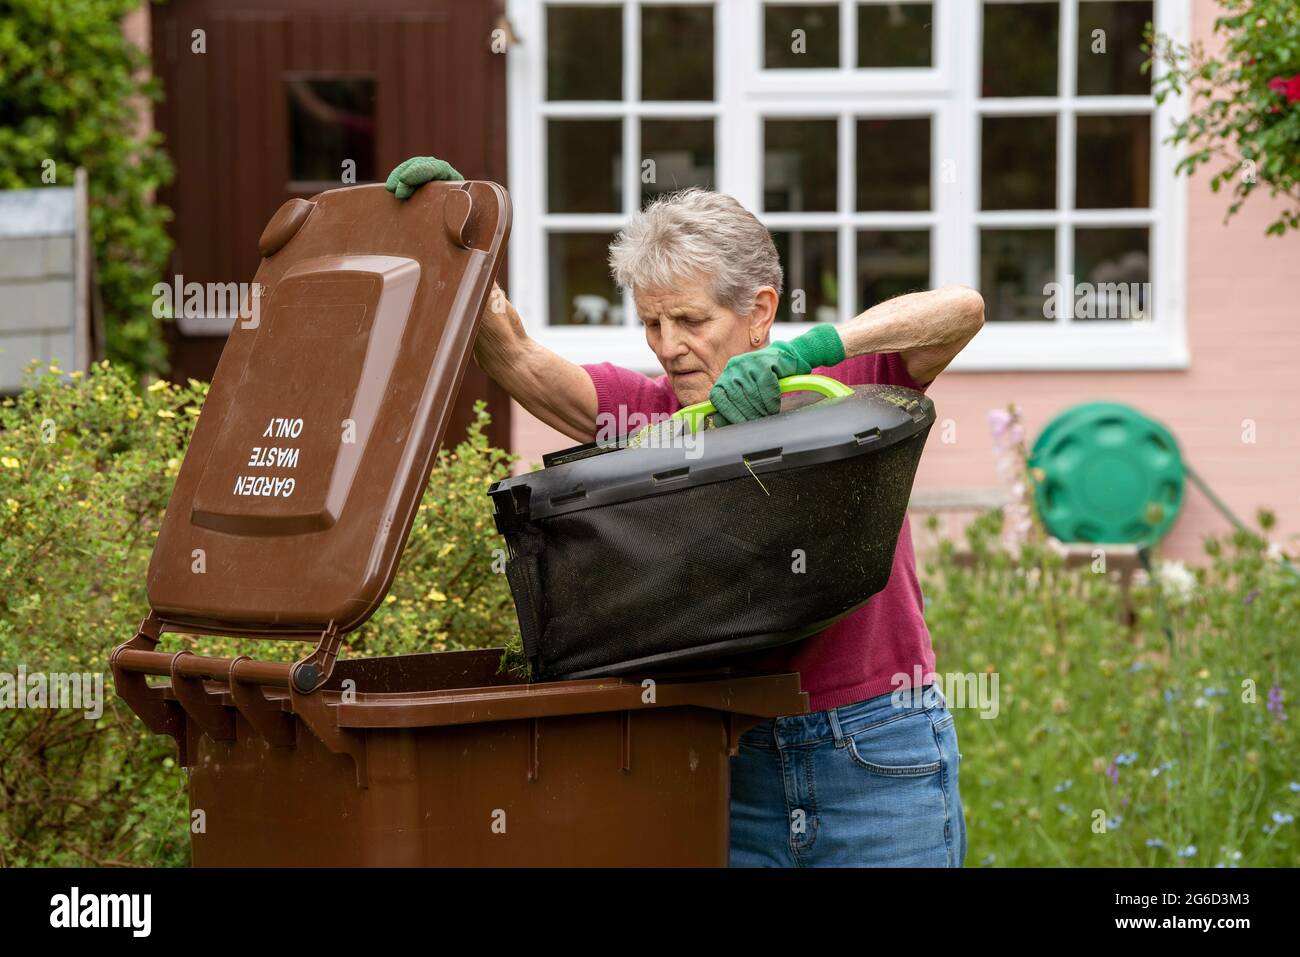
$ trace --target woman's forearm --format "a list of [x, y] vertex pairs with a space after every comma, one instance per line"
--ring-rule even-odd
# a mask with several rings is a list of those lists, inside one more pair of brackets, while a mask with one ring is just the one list
[[914, 349], [965, 345], [983, 324], [983, 299], [975, 290], [961, 286], [949, 286], [937, 290], [905, 294], [874, 306], [838, 328], [843, 342], [846, 357], [877, 353], [904, 352]]
[[924, 385], [932, 381], [980, 330], [984, 321], [983, 297], [976, 290], [960, 286], [949, 286], [938, 290], [903, 295], [875, 306], [838, 328], [846, 357], [878, 353], [899, 353], [911, 378], [918, 384]]
[[582, 442], [590, 441], [594, 434], [598, 402], [594, 385], [585, 370], [541, 345], [530, 338], [518, 313], [499, 288], [495, 286], [480, 321], [473, 355], [478, 366], [529, 413], [563, 434]]

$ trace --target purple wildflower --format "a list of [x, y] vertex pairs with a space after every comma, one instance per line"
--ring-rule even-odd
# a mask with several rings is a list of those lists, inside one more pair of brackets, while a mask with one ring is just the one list
[[993, 434], [996, 439], [1000, 439], [1005, 433], [1011, 422], [1012, 418], [1008, 410], [1004, 409], [993, 409], [988, 412], [988, 417]]
[[1278, 686], [1274, 686], [1269, 689], [1267, 710], [1279, 721], [1285, 721], [1287, 718], [1284, 708], [1283, 699], [1283, 689]]

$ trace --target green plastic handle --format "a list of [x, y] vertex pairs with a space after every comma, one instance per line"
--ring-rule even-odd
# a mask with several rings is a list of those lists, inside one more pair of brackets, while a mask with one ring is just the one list
[[[853, 388], [831, 377], [811, 374], [803, 374], [790, 376], [780, 379], [779, 384], [782, 394], [803, 391], [815, 392], [827, 398], [844, 397], [854, 395]], [[702, 425], [705, 417], [717, 411], [715, 407], [710, 401], [706, 400], [683, 408], [671, 415], [673, 419], [684, 418], [688, 420], [688, 426], [692, 432], [698, 432]]]

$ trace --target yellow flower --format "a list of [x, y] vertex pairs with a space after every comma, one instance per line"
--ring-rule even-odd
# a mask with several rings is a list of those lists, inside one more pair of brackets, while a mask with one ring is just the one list
[[158, 417], [166, 419], [171, 419], [176, 417], [174, 412], [165, 409], [163, 410], [158, 410], [157, 415]]
[[14, 469], [20, 468], [21, 463], [17, 458], [6, 456], [0, 459], [0, 464], [7, 468]]
[[168, 384], [164, 379], [159, 379], [149, 385], [147, 391], [151, 392], [151, 393], [160, 391], [166, 389]]
[[426, 599], [436, 602], [442, 602], [446, 601], [446, 595], [434, 587], [426, 596]]
[[437, 558], [440, 559], [446, 557], [455, 547], [454, 543], [448, 542], [438, 551]]
[[18, 501], [12, 498], [6, 499], [6, 504], [11, 513], [16, 513], [19, 509], [19, 505]]

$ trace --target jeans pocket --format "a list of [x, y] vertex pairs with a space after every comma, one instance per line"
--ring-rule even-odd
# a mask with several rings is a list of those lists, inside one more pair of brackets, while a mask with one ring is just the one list
[[938, 774], [942, 768], [942, 754], [937, 743], [933, 724], [925, 712], [917, 711], [858, 731], [846, 737], [846, 751], [855, 764], [876, 775], [894, 778], [915, 778]]

